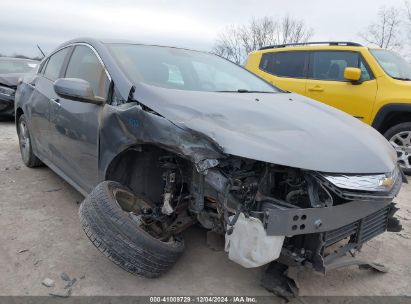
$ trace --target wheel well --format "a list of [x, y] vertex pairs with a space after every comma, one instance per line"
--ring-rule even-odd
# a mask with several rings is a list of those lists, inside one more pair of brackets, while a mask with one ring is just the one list
[[110, 164], [106, 172], [105, 180], [109, 180], [116, 181], [128, 187], [134, 192], [145, 197], [154, 202], [160, 201], [164, 187], [163, 174], [165, 169], [160, 166], [159, 159], [164, 156], [175, 156], [183, 166], [188, 162], [180, 158], [172, 153], [152, 145], [143, 145], [136, 147], [132, 147], [119, 154]]
[[378, 129], [379, 132], [383, 134], [389, 129], [395, 125], [406, 122], [411, 122], [411, 112], [404, 112], [394, 111], [389, 113], [385, 116], [385, 117], [382, 123]]

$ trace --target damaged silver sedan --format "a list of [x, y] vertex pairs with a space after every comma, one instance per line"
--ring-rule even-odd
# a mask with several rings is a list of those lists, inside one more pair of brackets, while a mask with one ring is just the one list
[[76, 39], [64, 44], [42, 61], [37, 74], [25, 77], [16, 94], [16, 123], [22, 158], [29, 168], [45, 164], [86, 196], [79, 211], [82, 226], [92, 243], [114, 263], [132, 273], [155, 278], [170, 269], [184, 250], [183, 231], [198, 222], [212, 233], [225, 236], [226, 250], [230, 259], [246, 267], [256, 267], [275, 261], [288, 265], [303, 265], [322, 271], [358, 262], [351, 257], [365, 242], [387, 230], [401, 229], [393, 215], [396, 209], [392, 200], [399, 192], [403, 179], [394, 150], [378, 132], [345, 113], [299, 95], [279, 90], [242, 68], [212, 54], [176, 48], [83, 39]]

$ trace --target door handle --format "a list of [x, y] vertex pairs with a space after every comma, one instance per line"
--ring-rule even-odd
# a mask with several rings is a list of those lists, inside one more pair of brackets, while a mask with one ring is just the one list
[[315, 86], [313, 87], [309, 87], [308, 90], [311, 91], [318, 92], [322, 92], [325, 90], [321, 87], [319, 86]]
[[57, 98], [51, 98], [51, 102], [52, 101], [58, 105], [60, 106], [60, 100]]

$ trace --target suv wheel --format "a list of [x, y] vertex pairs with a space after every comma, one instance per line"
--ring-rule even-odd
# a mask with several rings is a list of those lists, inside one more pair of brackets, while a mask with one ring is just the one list
[[394, 126], [387, 130], [384, 135], [394, 147], [397, 153], [399, 163], [403, 170], [407, 175], [411, 175], [411, 122], [405, 122], [407, 123], [402, 123]]

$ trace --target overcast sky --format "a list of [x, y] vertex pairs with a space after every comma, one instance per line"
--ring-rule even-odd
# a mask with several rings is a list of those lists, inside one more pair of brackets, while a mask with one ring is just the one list
[[36, 47], [38, 43], [47, 53], [61, 43], [72, 38], [88, 36], [100, 38], [117, 38], [150, 43], [188, 47], [203, 50], [210, 50], [219, 32], [227, 25], [246, 23], [252, 17], [271, 16], [275, 18], [287, 15], [303, 20], [314, 30], [315, 34], [312, 40], [325, 40], [358, 41], [358, 32], [364, 29], [376, 16], [379, 6], [404, 6], [404, 0], [347, 0], [343, 1], [315, 0], [308, 1], [298, 0], [277, 1], [273, 0], [121, 0], [114, 1], [104, 0], [72, 0], [68, 1], [56, 0], [0, 0], [0, 53], [9, 55], [14, 54], [39, 55]]

